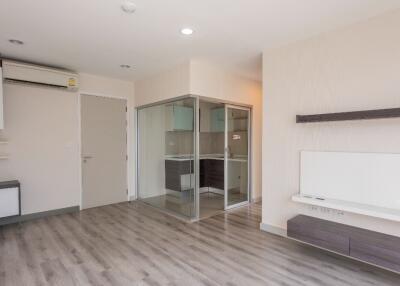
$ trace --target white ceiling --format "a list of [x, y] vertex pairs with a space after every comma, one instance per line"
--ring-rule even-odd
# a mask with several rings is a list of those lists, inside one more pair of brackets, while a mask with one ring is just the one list
[[[4, 56], [72, 69], [78, 71], [132, 80], [138, 79], [170, 68], [192, 58], [214, 62], [248, 77], [261, 79], [261, 54], [263, 50], [306, 38], [316, 34], [368, 18], [396, 8], [400, 8], [400, 0], [167, 0], [136, 0], [137, 10], [135, 14], [125, 14], [120, 8], [121, 0], [0, 0], [0, 53]], [[180, 29], [187, 26], [192, 27], [196, 32], [190, 37], [180, 35]], [[16, 47], [7, 41], [12, 38], [24, 41], [25, 45]], [[121, 69], [120, 64], [128, 64], [133, 67], [128, 70]]]

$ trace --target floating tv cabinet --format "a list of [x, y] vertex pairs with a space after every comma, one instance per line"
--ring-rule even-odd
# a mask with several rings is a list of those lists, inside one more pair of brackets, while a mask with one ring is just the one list
[[303, 215], [299, 215], [287, 221], [287, 233], [288, 237], [325, 249], [362, 261], [396, 272], [400, 273], [400, 237], [393, 236], [351, 226]]

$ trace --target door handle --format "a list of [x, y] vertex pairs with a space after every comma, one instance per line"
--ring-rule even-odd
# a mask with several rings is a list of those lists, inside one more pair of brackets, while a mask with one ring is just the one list
[[88, 160], [94, 158], [91, 156], [83, 156], [82, 159], [83, 159], [83, 163], [87, 163]]

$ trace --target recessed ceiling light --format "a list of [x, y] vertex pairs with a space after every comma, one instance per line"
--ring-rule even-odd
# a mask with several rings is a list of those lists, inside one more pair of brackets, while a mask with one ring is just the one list
[[192, 35], [193, 33], [193, 29], [189, 28], [183, 28], [182, 30], [181, 28], [181, 33], [185, 35]]
[[123, 64], [119, 66], [122, 68], [127, 69], [131, 68], [131, 66], [126, 64]]
[[9, 42], [16, 45], [22, 45], [25, 43], [23, 41], [15, 39], [9, 39]]
[[136, 6], [134, 2], [130, 0], [126, 0], [124, 1], [123, 1], [121, 5], [121, 9], [125, 12], [130, 14], [135, 12], [136, 10]]

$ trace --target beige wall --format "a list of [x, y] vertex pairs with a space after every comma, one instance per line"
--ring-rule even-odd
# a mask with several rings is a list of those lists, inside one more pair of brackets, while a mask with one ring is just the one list
[[252, 139], [253, 143], [252, 181], [253, 191], [253, 199], [259, 199], [261, 196], [261, 109], [262, 105], [261, 98], [261, 85], [258, 81], [249, 80], [233, 74], [211, 64], [200, 61], [191, 61], [166, 72], [153, 77], [135, 82], [135, 104], [138, 106], [180, 96], [189, 94], [198, 95], [220, 99], [244, 104], [253, 105], [253, 119], [252, 123], [253, 129]]
[[190, 63], [186, 62], [170, 70], [161, 73], [152, 77], [141, 80], [135, 82], [135, 95], [136, 93], [135, 102], [136, 106], [139, 106], [155, 102], [166, 99], [184, 95], [190, 94]]
[[8, 160], [0, 161], [0, 181], [17, 179], [21, 182], [22, 214], [26, 214], [79, 205], [80, 200], [78, 167], [79, 162], [78, 153], [78, 112], [76, 94], [58, 90], [6, 84], [4, 88], [5, 128], [1, 133], [9, 141], [7, 152], [10, 156]]
[[307, 114], [396, 107], [400, 106], [400, 35], [398, 29], [400, 25], [400, 10], [347, 28], [325, 34], [272, 51], [265, 51], [263, 58], [263, 179], [263, 210], [262, 221], [265, 226], [286, 228], [286, 221], [297, 214], [302, 213], [396, 235], [400, 235], [400, 229], [398, 223], [375, 218], [347, 213], [341, 215], [315, 210], [303, 205], [291, 202], [290, 197], [299, 191], [299, 150], [362, 152], [400, 152], [400, 119], [392, 119], [305, 124], [295, 124], [295, 114]]
[[[16, 179], [20, 180], [22, 187], [22, 213], [27, 214], [80, 205], [80, 161], [79, 146], [80, 142], [79, 131], [79, 100], [78, 93], [73, 93], [52, 89], [37, 87], [6, 84], [4, 106], [6, 123], [4, 131], [0, 131], [0, 137], [9, 141], [4, 152], [10, 153], [10, 159], [0, 161], [0, 180], [7, 180]], [[81, 74], [81, 91], [88, 94], [107, 95], [126, 98], [131, 109], [133, 119], [133, 96], [134, 88], [132, 83], [91, 75]], [[134, 127], [130, 124], [129, 129]], [[135, 173], [131, 170], [131, 174]]]

